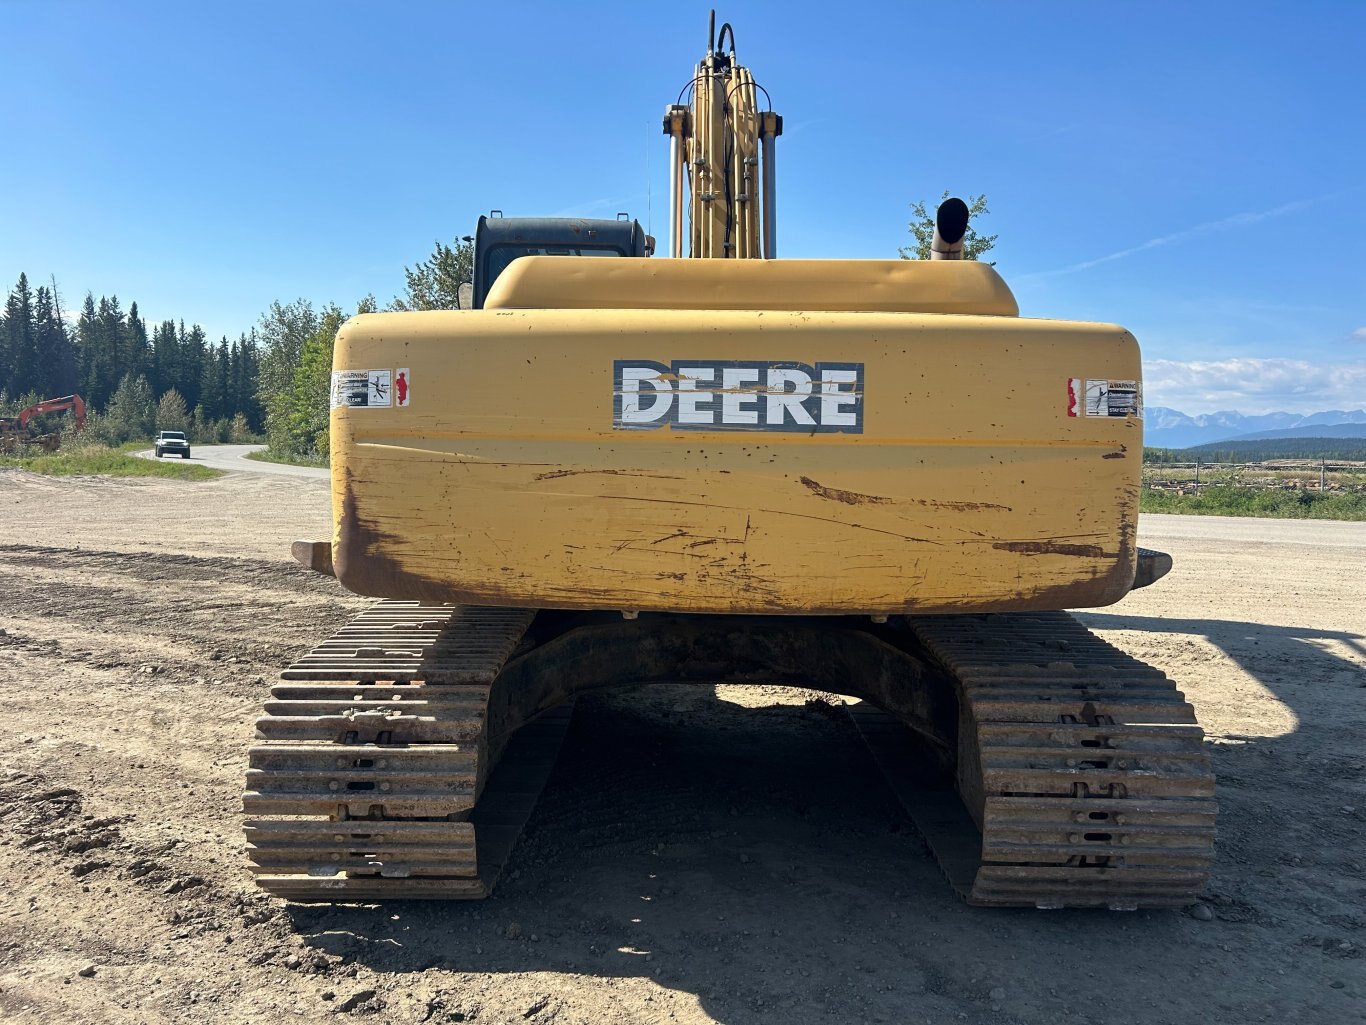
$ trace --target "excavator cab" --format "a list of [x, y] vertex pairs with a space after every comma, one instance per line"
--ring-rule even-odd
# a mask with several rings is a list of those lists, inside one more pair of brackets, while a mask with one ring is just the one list
[[476, 230], [473, 287], [473, 308], [482, 309], [489, 290], [500, 275], [515, 259], [532, 255], [606, 257], [645, 257], [653, 254], [655, 240], [643, 231], [638, 221], [627, 219], [623, 213], [616, 220], [572, 218], [503, 218], [500, 211], [493, 211], [498, 216], [481, 216]]

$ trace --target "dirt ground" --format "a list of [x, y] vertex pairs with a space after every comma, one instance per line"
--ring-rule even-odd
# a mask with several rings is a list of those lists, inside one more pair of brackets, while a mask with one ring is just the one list
[[252, 722], [276, 671], [364, 604], [287, 560], [288, 541], [328, 531], [325, 481], [233, 474], [214, 481], [48, 479], [0, 470], [0, 676], [9, 724], [0, 734], [0, 1021], [104, 1023], [338, 1021], [522, 1023], [679, 1022], [1315, 1023], [1366, 1020], [1366, 525], [1144, 518], [1141, 540], [1177, 557], [1173, 576], [1083, 620], [1107, 638], [1169, 673], [1194, 701], [1210, 738], [1221, 802], [1217, 864], [1203, 904], [1192, 912], [1040, 912], [967, 909], [955, 900], [846, 720], [779, 688], [658, 688], [584, 699], [552, 780], [494, 897], [484, 903], [341, 907], [293, 906], [257, 893], [245, 868], [239, 801]]

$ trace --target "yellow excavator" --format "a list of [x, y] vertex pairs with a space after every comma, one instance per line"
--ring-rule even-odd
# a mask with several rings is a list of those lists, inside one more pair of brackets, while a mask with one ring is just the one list
[[249, 855], [261, 887], [297, 902], [475, 898], [488, 894], [548, 776], [575, 695], [596, 688], [662, 682], [787, 684], [850, 695], [849, 714], [955, 889], [974, 905], [1129, 908], [1188, 904], [1206, 881], [1214, 837], [1213, 777], [1191, 706], [1166, 676], [1102, 641], [1062, 610], [1106, 606], [1167, 572], [1171, 559], [1136, 547], [1143, 428], [1139, 345], [1116, 325], [1025, 318], [993, 267], [961, 258], [968, 209], [955, 199], [938, 208], [932, 260], [777, 260], [774, 145], [783, 128], [723, 27], [665, 120], [671, 175], [668, 256], [630, 220], [480, 219], [471, 309], [358, 315], [336, 337], [331, 403], [333, 538], [295, 544], [295, 557], [356, 593], [382, 599], [284, 672], [259, 721], [244, 794]]

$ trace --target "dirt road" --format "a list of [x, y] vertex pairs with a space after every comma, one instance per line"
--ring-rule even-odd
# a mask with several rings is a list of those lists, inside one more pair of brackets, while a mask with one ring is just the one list
[[343, 908], [294, 907], [256, 894], [243, 867], [239, 798], [252, 721], [275, 671], [364, 604], [287, 561], [288, 541], [328, 531], [326, 481], [234, 473], [212, 481], [49, 479], [0, 470], [0, 669], [10, 726], [0, 734], [0, 1019], [9, 1022], [324, 1022], [360, 1017], [401, 1023], [800, 1022], [1344, 1022], [1366, 1017], [1366, 525], [1150, 518], [1142, 523], [1142, 542], [1174, 553], [1178, 569], [1167, 580], [1083, 619], [1121, 647], [1169, 672], [1189, 694], [1208, 730], [1222, 801], [1218, 859], [1206, 899], [1209, 921], [1181, 912], [1003, 912], [963, 908], [951, 895], [842, 714], [777, 688], [659, 688], [583, 701], [555, 774], [494, 899], [478, 904]]

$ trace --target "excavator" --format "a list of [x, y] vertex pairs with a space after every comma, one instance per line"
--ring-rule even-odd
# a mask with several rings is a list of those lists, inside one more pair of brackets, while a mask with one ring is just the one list
[[30, 421], [40, 414], [71, 410], [75, 419], [75, 429], [78, 433], [85, 428], [86, 406], [80, 395], [73, 395], [42, 400], [23, 409], [14, 417], [0, 418], [0, 451], [13, 451], [23, 444], [35, 444], [47, 451], [55, 451], [60, 445], [60, 435], [56, 433], [34, 434]]
[[993, 266], [962, 258], [968, 208], [956, 199], [938, 208], [931, 260], [777, 259], [775, 145], [783, 126], [751, 72], [736, 61], [733, 29], [711, 22], [705, 56], [664, 120], [671, 171], [668, 255], [632, 221], [481, 218], [476, 239], [472, 309], [356, 315], [336, 337], [331, 402], [333, 537], [294, 543], [294, 557], [376, 603], [283, 672], [256, 726], [244, 800], [249, 855], [258, 885], [288, 900], [337, 903], [480, 898], [489, 893], [535, 805], [578, 695], [600, 688], [658, 683], [779, 683], [849, 696], [848, 713], [954, 889], [972, 905], [1130, 909], [1190, 904], [1207, 879], [1214, 838], [1214, 779], [1192, 707], [1170, 679], [1091, 633], [1065, 610], [1108, 606], [1169, 571], [1171, 558], [1136, 546], [1143, 426], [1139, 345], [1118, 325], [1026, 318]]

